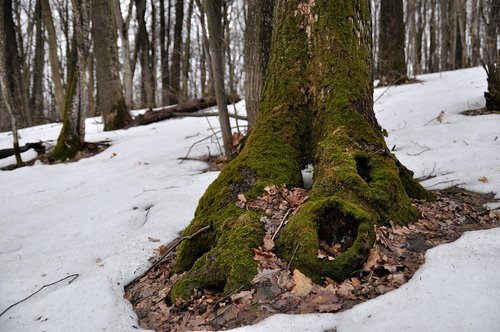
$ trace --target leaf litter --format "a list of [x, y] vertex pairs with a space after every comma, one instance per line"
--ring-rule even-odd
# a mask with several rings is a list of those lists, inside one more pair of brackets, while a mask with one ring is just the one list
[[[301, 204], [308, 199], [308, 191], [300, 188], [287, 189], [283, 186], [267, 186], [263, 195], [251, 200], [240, 194], [235, 205], [245, 209], [257, 209], [264, 212], [262, 219], [266, 232], [261, 246], [253, 249], [258, 266], [255, 276], [251, 283], [227, 295], [204, 289], [195, 289], [190, 299], [180, 300], [169, 306], [166, 299], [171, 287], [181, 276], [172, 273], [176, 253], [173, 249], [169, 258], [150, 271], [136, 282], [125, 287], [125, 298], [132, 303], [141, 327], [158, 331], [213, 330], [228, 329], [256, 323], [276, 313], [296, 314], [338, 312], [398, 288], [409, 280], [423, 263], [426, 250], [438, 245], [451, 242], [457, 239], [466, 231], [494, 228], [500, 226], [500, 214], [498, 210], [491, 210], [483, 205], [494, 200], [493, 195], [472, 193], [455, 187], [435, 192], [437, 199], [433, 202], [413, 200], [420, 213], [420, 220], [408, 226], [388, 225], [375, 226], [376, 242], [365, 264], [359, 273], [340, 283], [328, 278], [320, 285], [316, 284], [299, 270], [289, 270], [289, 264], [274, 254], [274, 240], [281, 228], [285, 227], [289, 216], [297, 212]], [[318, 249], [318, 259], [334, 259], [341, 248], [341, 243], [328, 244], [320, 243]], [[166, 252], [175, 242], [160, 246], [159, 253]]]

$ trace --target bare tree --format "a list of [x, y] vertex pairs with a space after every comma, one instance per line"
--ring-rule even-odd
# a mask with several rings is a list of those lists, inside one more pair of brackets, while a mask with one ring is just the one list
[[182, 32], [184, 12], [183, 0], [176, 0], [175, 7], [175, 19], [173, 41], [173, 47], [172, 54], [170, 71], [169, 92], [169, 104], [177, 104], [181, 95], [180, 85], [181, 75], [181, 65], [182, 43]]
[[211, 57], [214, 76], [215, 93], [216, 97], [223, 141], [224, 150], [224, 154], [228, 160], [232, 160], [231, 130], [227, 107], [227, 101], [224, 82], [224, 61], [223, 52], [224, 32], [222, 28], [222, 4], [223, 0], [203, 0], [203, 7], [207, 16], [209, 35], [209, 40]]

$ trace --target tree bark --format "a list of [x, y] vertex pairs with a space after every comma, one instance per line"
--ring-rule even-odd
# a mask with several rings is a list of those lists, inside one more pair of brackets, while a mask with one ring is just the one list
[[112, 2], [97, 0], [92, 0], [92, 35], [94, 42], [94, 50], [96, 62], [97, 96], [96, 109], [103, 117], [105, 131], [115, 130], [125, 128], [132, 120], [128, 110], [124, 95], [123, 88], [120, 78], [120, 67], [118, 54], [117, 37], [117, 28], [115, 20], [113, 19]]
[[44, 60], [45, 46], [43, 25], [42, 14], [41, 1], [39, 0], [36, 3], [34, 15], [36, 31], [35, 44], [35, 51], [33, 71], [33, 77], [32, 81], [33, 83], [30, 103], [35, 123], [40, 124], [45, 122], [44, 107], [44, 91], [43, 87], [44, 69], [45, 62]]
[[[417, 219], [418, 214], [407, 196], [428, 197], [426, 192], [388, 150], [373, 112], [372, 44], [369, 0], [321, 1], [279, 0], [277, 4], [272, 48], [260, 113], [256, 125], [239, 156], [226, 166], [201, 199], [192, 222], [183, 234], [189, 235], [208, 225], [210, 230], [189, 241], [184, 241], [178, 248], [175, 272], [186, 272], [174, 286], [169, 295], [170, 301], [189, 297], [193, 288], [204, 288], [222, 290], [227, 294], [249, 284], [256, 273], [256, 264], [252, 250], [261, 244], [264, 233], [261, 212], [237, 208], [235, 203], [239, 194], [251, 199], [261, 194], [264, 188], [271, 184], [297, 186], [302, 184], [301, 169], [308, 163], [314, 163], [314, 183], [307, 201], [280, 232], [276, 242], [276, 253], [317, 282], [324, 276], [340, 281], [348, 277], [363, 265], [375, 240], [373, 224], [406, 224]], [[351, 246], [332, 261], [322, 261], [316, 257], [320, 240], [330, 241], [335, 236], [341, 238], [352, 232]]]
[[188, 84], [190, 68], [191, 54], [191, 25], [192, 17], [194, 6], [194, 0], [190, 0], [188, 6], [186, 25], [186, 39], [184, 45], [184, 49], [182, 71], [182, 100], [184, 101], [188, 100], [189, 89], [188, 88]]
[[[379, 71], [380, 85], [391, 85], [405, 83], [407, 80], [407, 69], [405, 57], [405, 35], [403, 17], [403, 4], [402, 0], [381, 0], [380, 25], [379, 60]], [[410, 17], [414, 13], [409, 13]]]
[[23, 163], [21, 158], [19, 144], [17, 117], [14, 111], [13, 107], [10, 87], [7, 75], [8, 75], [8, 49], [7, 45], [8, 39], [5, 27], [7, 13], [8, 9], [4, 5], [7, 3], [3, 2], [0, 7], [0, 84], [1, 100], [10, 118], [13, 141], [13, 148], [17, 166], [19, 166]]
[[141, 68], [141, 107], [145, 108], [154, 107], [155, 96], [154, 95], [154, 90], [155, 82], [153, 81], [152, 62], [150, 51], [150, 45], [148, 32], [147, 32], [145, 16], [146, 10], [146, 0], [135, 0], [137, 13], [138, 28], [137, 39], [136, 41], [138, 49]]
[[19, 50], [16, 35], [16, 26], [14, 22], [13, 13], [12, 0], [3, 0], [1, 5], [3, 6], [3, 20], [4, 24], [3, 28], [4, 32], [3, 36], [5, 44], [6, 66], [7, 73], [8, 91], [10, 92], [12, 107], [17, 110], [16, 113], [19, 117], [18, 122], [19, 126], [24, 127], [31, 125], [31, 116], [28, 110], [22, 72], [22, 62], [18, 50]]
[[169, 94], [169, 104], [177, 104], [181, 95], [180, 85], [181, 73], [181, 65], [182, 43], [182, 33], [184, 10], [183, 4], [184, 0], [176, 0], [175, 7], [175, 22], [174, 26], [173, 47], [172, 54], [170, 71]]
[[253, 129], [255, 125], [260, 106], [260, 100], [264, 84], [265, 73], [268, 65], [272, 36], [272, 28], [274, 5], [275, 1], [265, 0], [248, 1], [248, 14], [246, 20], [245, 36], [244, 57], [245, 87], [245, 100], [249, 130]]
[[485, 57], [486, 59], [483, 65], [487, 73], [488, 91], [484, 93], [486, 101], [486, 107], [491, 110], [500, 111], [500, 49], [497, 48], [499, 35], [500, 35], [500, 0], [491, 0], [490, 4], [488, 21], [486, 26], [487, 38], [486, 42], [487, 46]]

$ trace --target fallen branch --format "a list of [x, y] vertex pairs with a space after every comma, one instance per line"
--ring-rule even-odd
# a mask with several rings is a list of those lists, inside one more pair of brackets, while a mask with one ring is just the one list
[[[28, 150], [33, 148], [38, 154], [43, 153], [45, 152], [45, 148], [41, 142], [38, 142], [34, 143], [28, 143], [22, 147], [19, 148], [20, 153], [22, 153], [28, 151]], [[14, 155], [14, 150], [13, 148], [10, 148], [6, 149], [1, 149], [0, 152], [0, 159], [6, 158]]]
[[[176, 118], [195, 117], [210, 117], [208, 116], [218, 117], [220, 113], [214, 112], [207, 112], [205, 113], [174, 113], [172, 114], [172, 118]], [[229, 113], [228, 115], [229, 117], [234, 118], [238, 120], [243, 120], [247, 121], [249, 119], [245, 116]]]
[[0, 317], [6, 313], [9, 310], [15, 306], [27, 300], [35, 295], [44, 289], [44, 288], [49, 287], [67, 279], [72, 278], [67, 284], [71, 284], [77, 277], [78, 279], [79, 274], [73, 274], [68, 276], [67, 276], [52, 283], [44, 285], [39, 289], [35, 292], [23, 299], [11, 305], [3, 311], [0, 313]]
[[[175, 117], [179, 117], [181, 113], [182, 114], [191, 113], [195, 112], [211, 107], [216, 106], [216, 101], [214, 97], [208, 97], [204, 98], [198, 99], [188, 101], [177, 105], [160, 108], [152, 109], [151, 108], [141, 115], [138, 115], [132, 122], [129, 127], [139, 126], [142, 125], [146, 125], [164, 120]], [[240, 101], [237, 98], [234, 102]]]

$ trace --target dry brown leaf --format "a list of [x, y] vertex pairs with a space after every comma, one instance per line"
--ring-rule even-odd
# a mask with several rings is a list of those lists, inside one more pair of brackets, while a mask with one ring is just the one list
[[380, 256], [378, 249], [379, 248], [375, 245], [370, 251], [370, 254], [366, 262], [363, 267], [363, 271], [368, 272], [374, 268], [377, 264], [378, 260], [379, 260]]
[[292, 290], [291, 289], [291, 293], [300, 297], [304, 297], [308, 295], [311, 291], [313, 288], [313, 284], [311, 279], [300, 272], [299, 270], [295, 269], [293, 273], [293, 280], [295, 284]]
[[151, 242], [160, 242], [160, 240], [156, 238], [150, 237], [148, 237], [148, 240]]
[[266, 235], [263, 240], [263, 249], [266, 251], [270, 251], [273, 249], [274, 249], [275, 244], [273, 240], [272, 241], [272, 237], [270, 234], [266, 234]]
[[339, 287], [337, 290], [336, 294], [340, 297], [346, 299], [355, 299], [356, 297], [352, 292], [355, 288], [350, 282], [349, 280], [345, 280]]
[[485, 176], [478, 178], [478, 182], [479, 181], [483, 183], [487, 183], [488, 182], [488, 178]]
[[334, 312], [339, 310], [342, 308], [342, 304], [340, 303], [334, 303], [330, 304], [324, 305], [319, 305], [318, 307], [318, 311], [322, 313], [330, 312]]

